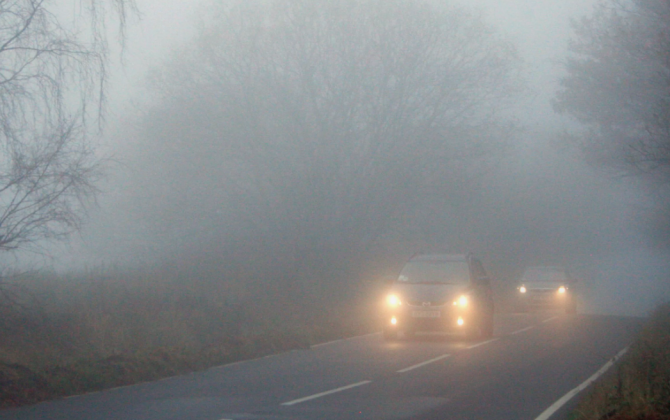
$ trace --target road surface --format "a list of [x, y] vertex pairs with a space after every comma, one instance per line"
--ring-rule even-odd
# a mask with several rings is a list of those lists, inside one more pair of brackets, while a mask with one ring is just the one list
[[327, 343], [264, 358], [214, 368], [193, 374], [54, 401], [17, 409], [0, 411], [0, 420], [113, 420], [323, 419], [529, 419], [562, 419], [577, 399], [561, 398], [581, 385], [630, 344], [644, 320], [638, 318], [550, 313], [497, 314], [494, 339], [470, 342], [453, 337], [421, 334], [411, 341], [384, 342], [380, 333]]

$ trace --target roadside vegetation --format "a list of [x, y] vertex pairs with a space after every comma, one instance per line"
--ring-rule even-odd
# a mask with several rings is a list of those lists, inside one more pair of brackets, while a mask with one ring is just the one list
[[616, 370], [599, 381], [590, 393], [582, 400], [569, 418], [573, 420], [653, 420], [670, 419], [670, 304], [664, 304], [655, 310], [636, 341], [632, 344], [628, 353], [617, 366]]
[[[112, 269], [106, 269], [66, 278], [53, 273], [25, 274], [4, 280], [4, 299], [0, 299], [0, 408], [21, 406], [59, 397], [84, 393], [177, 375], [237, 361], [309, 346], [315, 343], [377, 330], [374, 308], [354, 301], [343, 301], [337, 305], [324, 303], [320, 306], [297, 305], [284, 295], [248, 289], [227, 282], [191, 279], [187, 282], [178, 281], [176, 276], [157, 270], [141, 270], [130, 273]], [[370, 286], [363, 294], [372, 303], [379, 286]]]

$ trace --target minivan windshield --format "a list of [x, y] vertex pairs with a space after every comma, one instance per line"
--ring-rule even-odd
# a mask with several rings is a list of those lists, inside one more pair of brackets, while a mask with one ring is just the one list
[[467, 261], [425, 261], [411, 261], [406, 264], [400, 274], [398, 280], [399, 283], [417, 284], [458, 284], [467, 283], [470, 277], [469, 272], [469, 267]]
[[567, 276], [564, 270], [559, 268], [549, 267], [532, 267], [525, 270], [523, 277], [523, 282], [537, 282], [541, 283], [552, 282], [564, 282], [567, 280]]

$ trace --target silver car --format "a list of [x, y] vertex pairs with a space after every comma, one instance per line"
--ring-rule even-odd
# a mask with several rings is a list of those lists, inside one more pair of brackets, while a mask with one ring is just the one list
[[516, 289], [516, 308], [518, 312], [525, 312], [530, 309], [547, 308], [557, 308], [565, 310], [566, 313], [576, 313], [577, 307], [576, 291], [575, 289], [576, 281], [564, 267], [552, 266], [533, 266], [526, 269]]

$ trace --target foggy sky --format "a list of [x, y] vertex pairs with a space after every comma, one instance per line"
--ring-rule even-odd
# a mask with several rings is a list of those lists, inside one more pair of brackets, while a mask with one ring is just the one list
[[[480, 10], [488, 21], [517, 46], [525, 63], [526, 75], [531, 90], [519, 108], [517, 116], [522, 123], [539, 132], [545, 132], [564, 127], [568, 122], [553, 113], [549, 102], [556, 88], [558, 79], [563, 73], [559, 62], [565, 58], [567, 44], [571, 31], [569, 20], [588, 14], [595, 1], [571, 0], [554, 1], [518, 0], [458, 0], [453, 3]], [[123, 56], [123, 67], [118, 66], [112, 71], [111, 106], [112, 110], [106, 148], [122, 161], [124, 152], [128, 150], [123, 137], [115, 135], [129, 119], [128, 114], [140, 112], [147, 99], [144, 95], [144, 85], [152, 69], [160, 67], [175, 48], [187, 45], [195, 33], [201, 6], [194, 2], [179, 0], [138, 0], [138, 6], [143, 16], [141, 21], [132, 25], [128, 33], [127, 48]], [[658, 280], [663, 268], [663, 256], [644, 257], [645, 251], [641, 249], [643, 241], [636, 234], [630, 209], [640, 198], [624, 186], [614, 185], [597, 199], [583, 202], [609, 202], [609, 215], [616, 214], [617, 219], [610, 223], [600, 223], [594, 234], [620, 238], [620, 244], [595, 257], [594, 277], [599, 281], [593, 286], [604, 293], [611, 292], [612, 299], [600, 299], [593, 311], [618, 312], [641, 315], [648, 309], [655, 291], [667, 294], [669, 289]], [[97, 241], [104, 236], [109, 245], [124, 234], [123, 225], [105, 225], [116, 211], [114, 195], [123, 194], [122, 184], [111, 182], [102, 189], [109, 193], [100, 199], [100, 207], [92, 212], [89, 229], [79, 237], [75, 237], [65, 250], [52, 253], [59, 266], [70, 267], [114, 261], [117, 256], [114, 251], [102, 256]], [[538, 156], [532, 136], [525, 136], [512, 150], [513, 156], [509, 161], [518, 167], [521, 172], [541, 169], [544, 164], [533, 160]], [[588, 170], [579, 160], [567, 160], [577, 171], [591, 178], [586, 183], [602, 184], [596, 171]], [[627, 311], [611, 302], [620, 302], [621, 291], [636, 298]], [[565, 158], [564, 152], [551, 149], [545, 142], [540, 148], [548, 147], [556, 163]], [[638, 286], [652, 277], [653, 290]], [[616, 285], [616, 291], [602, 285]]]
[[[557, 80], [562, 73], [560, 61], [564, 59], [568, 40], [571, 32], [570, 19], [578, 19], [590, 12], [596, 0], [535, 1], [531, 0], [454, 0], [450, 3], [482, 12], [485, 19], [516, 45], [526, 63], [527, 78], [535, 95], [529, 95], [524, 115], [525, 122], [545, 126], [549, 124], [560, 124], [560, 118], [553, 113], [548, 102], [554, 92]], [[175, 47], [188, 45], [190, 39], [196, 32], [199, 21], [198, 17], [204, 7], [202, 1], [158, 0], [138, 0], [138, 7], [141, 13], [141, 21], [129, 27], [127, 47], [124, 57], [123, 67], [119, 67], [113, 71], [113, 83], [120, 88], [112, 88], [112, 102], [118, 107], [128, 107], [127, 102], [132, 98], [136, 104], [142, 100], [132, 93], [142, 89], [150, 70], [160, 66]]]

